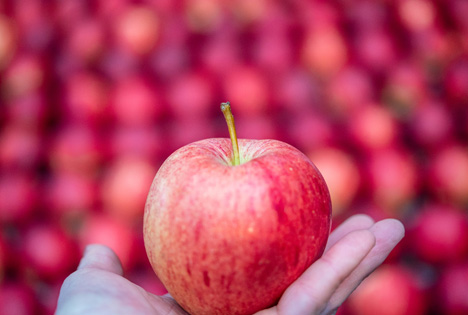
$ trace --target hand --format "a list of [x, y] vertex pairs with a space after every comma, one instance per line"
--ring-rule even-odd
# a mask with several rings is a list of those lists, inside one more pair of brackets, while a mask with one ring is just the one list
[[[381, 264], [404, 235], [403, 225], [398, 220], [388, 219], [375, 223], [370, 217], [363, 215], [355, 215], [346, 221], [331, 233], [325, 252], [322, 257], [309, 267], [285, 292], [276, 306], [259, 312], [255, 315], [296, 314], [333, 314], [361, 282], [365, 278]], [[119, 259], [110, 249], [102, 245], [89, 245], [86, 250], [77, 270], [66, 279], [61, 289], [57, 307], [56, 315], [97, 314], [187, 314], [174, 300], [170, 295], [156, 296], [129, 281], [122, 276], [122, 269]]]

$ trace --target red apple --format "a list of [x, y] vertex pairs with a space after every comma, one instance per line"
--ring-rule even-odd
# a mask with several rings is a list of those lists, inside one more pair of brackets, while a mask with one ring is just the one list
[[395, 144], [398, 134], [398, 127], [395, 119], [390, 111], [385, 107], [379, 104], [369, 104], [366, 106], [362, 106], [354, 111], [351, 115], [348, 124], [350, 135], [357, 145], [366, 150], [370, 150], [387, 148]]
[[311, 111], [297, 112], [288, 123], [286, 130], [288, 133], [288, 141], [304, 151], [312, 151], [317, 148], [323, 147], [334, 143], [336, 139], [336, 134], [333, 129], [333, 127], [328, 117], [320, 113]]
[[350, 297], [347, 302], [352, 314], [367, 315], [373, 314], [390, 315], [423, 315], [426, 307], [425, 295], [422, 289], [418, 285], [418, 280], [412, 272], [401, 266], [397, 265], [385, 265], [378, 269], [364, 281]]
[[330, 83], [327, 87], [326, 94], [329, 100], [332, 113], [341, 117], [347, 117], [352, 112], [359, 111], [365, 104], [369, 104], [373, 98], [373, 83], [369, 75], [361, 69], [357, 67], [348, 67], [340, 71], [336, 76], [332, 78]]
[[456, 144], [455, 145], [451, 145], [435, 153], [430, 160], [428, 182], [430, 186], [431, 192], [438, 196], [442, 199], [459, 205], [465, 205], [468, 200], [468, 177], [465, 175], [468, 174], [468, 149], [462, 145]]
[[52, 173], [50, 180], [44, 181], [42, 185], [45, 189], [45, 200], [48, 208], [51, 214], [54, 214], [62, 219], [73, 219], [80, 217], [89, 212], [96, 206], [97, 196], [97, 182], [91, 178], [74, 173], [59, 172], [57, 173]]
[[158, 117], [159, 118], [163, 110], [162, 104], [160, 100], [160, 96], [151, 82], [144, 77], [136, 76], [131, 77], [125, 77], [116, 84], [111, 97], [111, 107], [117, 123], [126, 126], [131, 126], [152, 125]]
[[438, 204], [429, 204], [420, 210], [414, 219], [410, 224], [408, 240], [412, 247], [412, 251], [418, 255], [421, 259], [429, 263], [445, 263], [454, 262], [462, 260], [468, 256], [468, 216], [462, 210], [450, 206], [446, 206]]
[[[454, 135], [454, 122], [450, 112], [445, 104], [435, 101], [430, 101], [415, 109], [414, 113], [411, 118], [410, 127], [411, 134], [416, 142], [424, 148], [427, 149], [438, 150], [443, 146], [453, 141]], [[433, 127], [437, 125], [437, 129]]]
[[9, 62], [13, 56], [16, 49], [17, 41], [17, 36], [14, 23], [9, 19], [5, 16], [3, 14], [0, 18], [0, 70], [2, 70]]
[[103, 21], [89, 17], [81, 20], [77, 20], [76, 23], [72, 23], [70, 31], [65, 40], [64, 46], [68, 54], [82, 63], [86, 64], [86, 63], [95, 61], [101, 54], [105, 47], [105, 30]]
[[105, 215], [92, 215], [87, 218], [79, 232], [79, 238], [78, 242], [81, 249], [83, 250], [87, 245], [97, 243], [105, 245], [111, 248], [116, 253], [120, 260], [125, 271], [131, 270], [135, 263], [137, 257], [134, 256], [135, 243], [135, 231], [125, 223]]
[[186, 22], [190, 30], [194, 32], [205, 33], [211, 32], [219, 26], [223, 19], [223, 13], [222, 2], [215, 0], [189, 0], [185, 2], [184, 14]]
[[141, 157], [151, 161], [158, 160], [165, 150], [165, 136], [163, 132], [160, 128], [148, 127], [140, 127], [131, 127], [127, 128], [119, 127], [114, 129], [111, 134], [108, 135], [109, 139], [108, 143], [109, 147], [109, 154], [116, 159], [117, 157], [129, 154]]
[[417, 194], [419, 187], [419, 181], [416, 164], [410, 153], [400, 149], [389, 149], [376, 152], [369, 155], [365, 165], [368, 178], [368, 183], [371, 197], [379, 206], [384, 207], [391, 217], [398, 217], [404, 209], [404, 205], [410, 203]]
[[37, 130], [33, 129], [24, 128], [14, 125], [5, 125], [0, 135], [0, 166], [6, 169], [32, 170], [37, 167], [41, 159], [43, 153], [42, 148], [41, 138]]
[[36, 308], [37, 304], [32, 288], [28, 285], [24, 283], [18, 282], [9, 281], [7, 282], [0, 283], [0, 314], [30, 315], [35, 313]]
[[344, 37], [338, 29], [332, 26], [325, 26], [323, 27], [319, 27], [308, 32], [301, 53], [304, 66], [312, 71], [320, 77], [328, 78], [333, 76], [343, 68], [348, 58], [348, 51]]
[[35, 91], [44, 86], [46, 74], [45, 71], [46, 70], [40, 57], [33, 54], [23, 54], [18, 56], [11, 62], [3, 75], [1, 89], [7, 99], [13, 99], [24, 96]]
[[323, 176], [329, 187], [333, 208], [333, 215], [334, 217], [348, 210], [348, 208], [351, 204], [359, 189], [361, 180], [359, 170], [351, 155], [341, 149], [333, 148], [322, 148], [320, 149], [316, 149], [307, 154], [308, 156], [322, 172]]
[[113, 23], [113, 27], [114, 39], [119, 47], [126, 52], [137, 56], [146, 55], [156, 46], [160, 32], [160, 21], [154, 10], [149, 7], [143, 5], [139, 6], [135, 5], [136, 6], [129, 6], [118, 15]]
[[266, 112], [270, 107], [268, 103], [269, 99], [269, 86], [264, 73], [253, 67], [237, 67], [226, 74], [223, 84], [225, 95], [235, 103], [236, 103], [239, 112], [239, 116], [258, 116]]
[[49, 151], [49, 162], [52, 169], [58, 171], [77, 173], [88, 176], [95, 176], [100, 168], [100, 164], [103, 158], [103, 152], [98, 133], [94, 130], [85, 125], [76, 124], [78, 125], [68, 125], [57, 128], [54, 137], [53, 142]]
[[179, 76], [168, 86], [167, 96], [170, 109], [177, 118], [186, 120], [203, 118], [208, 116], [210, 112], [210, 106], [213, 102], [213, 85], [209, 77], [201, 73], [189, 73]]
[[77, 72], [79, 73], [74, 73], [66, 78], [63, 96], [63, 104], [65, 117], [74, 122], [98, 123], [103, 121], [108, 111], [108, 87], [103, 78], [90, 72]]
[[468, 262], [452, 265], [442, 270], [442, 273], [436, 286], [438, 310], [443, 314], [452, 315], [462, 315], [468, 313], [468, 295], [465, 293], [468, 292]]
[[159, 169], [149, 192], [144, 217], [144, 238], [146, 250], [154, 270], [171, 295], [191, 314], [250, 314], [275, 304], [286, 288], [313, 262], [323, 253], [330, 228], [331, 206], [329, 193], [323, 177], [308, 158], [292, 146], [275, 140], [237, 140], [228, 104], [224, 103], [222, 107], [229, 125], [232, 140], [220, 138], [202, 140], [183, 147], [172, 154]]
[[110, 214], [119, 219], [131, 222], [140, 221], [149, 187], [157, 169], [148, 161], [139, 157], [129, 156], [123, 156], [114, 161], [105, 174], [101, 186], [101, 197], [104, 208]]
[[26, 221], [35, 210], [38, 197], [37, 188], [37, 180], [29, 174], [10, 172], [3, 172], [0, 177], [0, 223], [17, 223]]
[[421, 0], [411, 0], [407, 1], [402, 1], [399, 3], [398, 10], [399, 16], [404, 26], [410, 31], [419, 32], [424, 30], [432, 26], [435, 22], [436, 10], [437, 10], [434, 5], [431, 1]]
[[76, 245], [68, 235], [60, 228], [51, 224], [36, 223], [27, 229], [24, 234], [24, 237], [21, 243], [22, 253], [29, 268], [38, 276], [45, 279], [62, 279], [74, 269], [78, 264], [78, 253]]

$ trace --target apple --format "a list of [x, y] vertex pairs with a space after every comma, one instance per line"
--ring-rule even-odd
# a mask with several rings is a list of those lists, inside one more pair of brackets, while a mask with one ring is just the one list
[[31, 268], [33, 273], [42, 279], [53, 280], [62, 280], [78, 265], [79, 259], [78, 253], [76, 245], [65, 231], [57, 225], [49, 223], [35, 223], [25, 230], [21, 244], [21, 252], [26, 262], [28, 268]]
[[238, 105], [239, 117], [251, 117], [260, 116], [269, 110], [271, 106], [269, 103], [269, 86], [267, 78], [260, 70], [252, 66], [245, 66], [241, 67], [237, 67], [225, 75], [223, 82], [224, 93]]
[[431, 192], [443, 200], [462, 206], [468, 202], [468, 177], [464, 174], [468, 174], [468, 150], [462, 143], [455, 143], [444, 148], [435, 153], [431, 158], [429, 162], [428, 182]]
[[305, 39], [301, 54], [304, 67], [311, 70], [315, 74], [321, 77], [326, 78], [332, 77], [338, 73], [345, 65], [348, 58], [348, 49], [344, 38], [339, 29], [333, 26], [322, 26], [308, 32]]
[[457, 262], [462, 260], [468, 256], [468, 215], [461, 210], [455, 207], [439, 204], [428, 204], [419, 210], [414, 219], [409, 222], [409, 236], [408, 240], [411, 246], [412, 252], [427, 263], [436, 264], [444, 264]]
[[0, 314], [5, 314], [26, 315], [35, 314], [35, 310], [37, 303], [32, 288], [27, 284], [23, 282], [17, 281], [6, 281], [0, 284]]
[[143, 56], [151, 52], [157, 44], [161, 29], [159, 18], [152, 9], [144, 5], [138, 6], [139, 5], [131, 6], [130, 5], [112, 20], [114, 40], [119, 48], [126, 52], [136, 56]]
[[275, 304], [288, 286], [323, 253], [330, 230], [331, 204], [329, 192], [323, 177], [311, 161], [302, 153], [288, 144], [274, 140], [257, 140], [237, 139], [229, 103], [223, 103], [221, 107], [229, 127], [231, 140], [223, 138], [205, 139], [180, 148], [165, 161], [156, 175], [149, 192], [145, 209], [143, 230], [145, 247], [153, 269], [168, 291], [184, 309], [193, 314], [250, 314]]
[[149, 161], [139, 157], [127, 155], [114, 160], [105, 173], [102, 180], [100, 195], [103, 206], [106, 212], [119, 219], [131, 222], [141, 221], [141, 217], [144, 207], [148, 189], [156, 172], [156, 168]]
[[122, 264], [124, 271], [130, 270], [134, 267], [136, 262], [135, 251], [135, 246], [136, 232], [125, 222], [113, 218], [107, 215], [99, 214], [92, 214], [86, 218], [78, 233], [78, 244], [81, 250], [84, 250], [87, 245], [97, 243], [105, 245], [111, 248], [118, 256]]
[[426, 304], [426, 296], [419, 284], [418, 279], [411, 270], [399, 265], [385, 265], [380, 267], [371, 275], [363, 281], [356, 291], [352, 293], [347, 302], [352, 314], [357, 314], [364, 315], [371, 314], [394, 315], [408, 315], [425, 314]]
[[334, 217], [347, 211], [358, 192], [360, 187], [361, 181], [359, 170], [357, 165], [351, 155], [344, 151], [337, 148], [327, 147], [324, 148], [316, 149], [307, 154], [309, 157], [321, 171], [329, 187], [332, 203], [334, 208], [333, 215]]
[[0, 70], [2, 70], [9, 62], [13, 56], [16, 49], [17, 40], [17, 36], [14, 23], [9, 19], [5, 16], [1, 15], [0, 18]]
[[453, 264], [442, 270], [442, 273], [436, 285], [437, 307], [441, 314], [457, 315], [468, 314], [468, 295], [465, 293], [468, 292], [468, 262], [463, 262], [465, 263]]

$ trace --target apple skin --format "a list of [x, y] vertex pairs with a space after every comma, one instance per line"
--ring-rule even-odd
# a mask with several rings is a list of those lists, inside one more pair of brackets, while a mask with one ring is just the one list
[[304, 270], [322, 255], [329, 235], [331, 216], [331, 204], [329, 192], [325, 182], [318, 170], [306, 156], [292, 146], [276, 140], [251, 140], [239, 139], [241, 166], [231, 166], [232, 147], [229, 139], [218, 138], [199, 141], [181, 148], [172, 154], [163, 164], [156, 175], [149, 192], [144, 214], [144, 242], [150, 262], [155, 272], [169, 292], [182, 307], [192, 314], [250, 314], [275, 304], [288, 286], [302, 274]]

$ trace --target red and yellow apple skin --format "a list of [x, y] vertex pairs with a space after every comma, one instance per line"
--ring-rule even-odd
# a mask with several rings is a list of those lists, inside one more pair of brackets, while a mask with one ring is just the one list
[[204, 139], [183, 147], [172, 154], [163, 164], [155, 177], [147, 199], [144, 218], [144, 238], [147, 254], [154, 270], [169, 292], [180, 305], [191, 314], [250, 314], [275, 304], [289, 285], [303, 273], [306, 268], [322, 255], [329, 235], [331, 216], [331, 201], [325, 181], [313, 163], [302, 153], [288, 144], [273, 140], [239, 140], [240, 165], [233, 166], [231, 161], [232, 149], [230, 139]]

